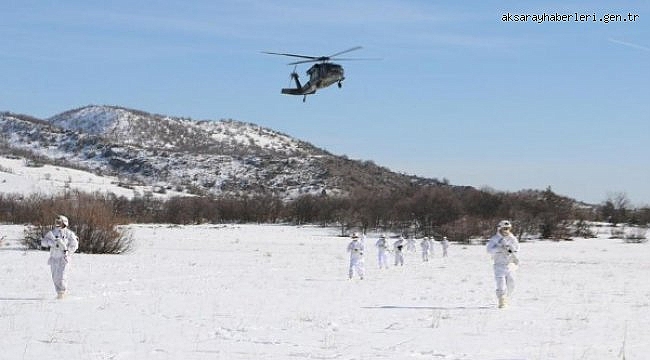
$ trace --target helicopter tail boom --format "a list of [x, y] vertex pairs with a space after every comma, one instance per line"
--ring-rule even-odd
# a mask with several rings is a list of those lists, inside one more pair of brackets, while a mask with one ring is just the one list
[[280, 90], [282, 94], [295, 95], [310, 95], [316, 93], [316, 91], [304, 91], [303, 89], [299, 88], [284, 88]]
[[313, 94], [317, 91], [311, 87], [309, 82], [303, 86], [300, 82], [298, 74], [295, 72], [291, 73], [291, 78], [295, 81], [296, 87], [294, 88], [283, 88], [281, 91], [282, 94], [295, 95], [306, 95]]

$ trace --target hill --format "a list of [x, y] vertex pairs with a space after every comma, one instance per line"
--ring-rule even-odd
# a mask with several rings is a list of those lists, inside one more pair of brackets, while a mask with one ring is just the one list
[[180, 193], [220, 196], [225, 195], [273, 195], [289, 200], [304, 194], [346, 194], [361, 190], [380, 192], [422, 185], [441, 185], [437, 180], [399, 174], [368, 161], [351, 160], [331, 153], [285, 134], [253, 124], [230, 120], [195, 120], [156, 114], [115, 106], [98, 106], [92, 105], [67, 111], [46, 119], [8, 112], [0, 113], [0, 153], [22, 156], [36, 162], [86, 170], [96, 174], [115, 176], [121, 183], [150, 186]]

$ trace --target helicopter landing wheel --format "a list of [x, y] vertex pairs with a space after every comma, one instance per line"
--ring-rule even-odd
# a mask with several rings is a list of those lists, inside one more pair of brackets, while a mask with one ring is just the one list
[[342, 82], [338, 82], [338, 88], [342, 88]]

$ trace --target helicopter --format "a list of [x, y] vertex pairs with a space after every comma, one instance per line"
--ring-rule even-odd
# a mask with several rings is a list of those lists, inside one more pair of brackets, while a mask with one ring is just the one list
[[[338, 56], [350, 52], [361, 49], [361, 46], [357, 46], [328, 56], [310, 56], [286, 53], [262, 52], [266, 54], [277, 55], [306, 59], [289, 63], [288, 65], [295, 65], [294, 70], [290, 75], [291, 79], [295, 82], [296, 88], [285, 88], [281, 89], [281, 94], [296, 95], [302, 95], [305, 103], [307, 95], [315, 94], [318, 89], [324, 88], [336, 83], [340, 89], [345, 78], [344, 74], [344, 70], [341, 65], [330, 62], [332, 60], [371, 60], [369, 59], [347, 58], [335, 58]], [[315, 62], [306, 72], [310, 79], [304, 84], [300, 84], [299, 75], [295, 72], [298, 64]]]

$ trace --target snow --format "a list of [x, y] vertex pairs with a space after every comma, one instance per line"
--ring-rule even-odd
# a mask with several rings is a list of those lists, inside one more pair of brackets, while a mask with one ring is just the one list
[[301, 150], [297, 142], [288, 136], [277, 133], [252, 124], [240, 123], [222, 121], [217, 123], [213, 122], [206, 122], [199, 124], [203, 130], [212, 132], [211, 138], [220, 142], [231, 142], [236, 144], [249, 145], [253, 144], [261, 148], [269, 149], [281, 152], [296, 153], [300, 152]]
[[[102, 106], [92, 105], [82, 108], [68, 111], [50, 118], [49, 122], [64, 129], [79, 131], [88, 134], [113, 134], [116, 139], [120, 139], [130, 144], [143, 145], [143, 142], [152, 147], [160, 146], [156, 137], [161, 134], [152, 134], [151, 129], [157, 129], [169, 135], [169, 124], [184, 125], [190, 138], [195, 133], [208, 133], [213, 140], [224, 143], [241, 146], [255, 145], [265, 149], [288, 153], [303, 153], [299, 142], [286, 135], [252, 124], [229, 120], [213, 121], [195, 121], [159, 115], [154, 115], [112, 106]], [[132, 128], [139, 122], [147, 123], [146, 132], [142, 132], [136, 141], [128, 141]], [[169, 143], [162, 146], [173, 148], [175, 145]]]
[[[46, 121], [26, 121], [24, 117], [5, 113], [0, 114], [0, 126], [6, 135], [5, 143], [10, 148], [24, 150], [54, 160], [64, 159], [77, 167], [110, 174], [120, 171], [134, 181], [151, 186], [161, 186], [189, 193], [199, 188], [213, 195], [235, 195], [245, 191], [253, 194], [272, 193], [286, 199], [305, 194], [319, 195], [324, 188], [331, 194], [343, 192], [337, 184], [332, 184], [322, 160], [326, 156], [323, 151], [284, 134], [252, 124], [232, 120], [200, 121], [149, 114], [140, 111], [108, 106], [88, 106], [57, 115], [47, 120], [53, 127], [43, 125]], [[103, 140], [89, 135], [103, 135]], [[118, 189], [115, 193], [121, 195], [126, 192]], [[0, 187], [0, 193], [7, 192]], [[0, 167], [3, 161], [0, 156]], [[28, 192], [42, 191], [37, 189]]]
[[[407, 253], [405, 267], [377, 270], [374, 233], [366, 241], [366, 279], [347, 281], [348, 254], [344, 251], [349, 239], [338, 237], [339, 229], [274, 225], [220, 225], [180, 226], [140, 224], [127, 227], [135, 238], [135, 250], [125, 255], [75, 255], [69, 271], [70, 295], [62, 302], [55, 299], [45, 252], [22, 250], [23, 225], [0, 225], [0, 359], [255, 359], [643, 359], [650, 350], [646, 337], [650, 324], [649, 243], [631, 244], [612, 238], [607, 224], [594, 224], [599, 238], [562, 242], [523, 242], [516, 293], [508, 309], [496, 309], [491, 264], [483, 246], [451, 244], [449, 257], [442, 259], [439, 242], [430, 263], [422, 263], [419, 253]], [[24, 159], [0, 157], [0, 193], [51, 194], [71, 189], [108, 192], [131, 197], [135, 191], [117, 186], [117, 179], [55, 166], [30, 167]], [[136, 192], [146, 192], [148, 187], [137, 187]]]
[[128, 113], [124, 110], [105, 106], [90, 106], [76, 110], [64, 113], [54, 117], [51, 120], [52, 123], [65, 129], [69, 129], [80, 130], [89, 134], [102, 134], [109, 133], [118, 128], [126, 126], [124, 121], [120, 121], [121, 118], [128, 117]]
[[140, 224], [128, 226], [137, 244], [131, 253], [120, 255], [74, 254], [69, 273], [70, 296], [63, 300], [55, 300], [45, 251], [23, 251], [18, 244], [23, 232], [23, 225], [0, 225], [0, 285], [0, 346], [3, 359], [305, 359], [645, 359], [650, 349], [647, 334], [650, 329], [650, 284], [646, 278], [650, 267], [650, 244], [627, 244], [619, 239], [610, 239], [608, 230], [600, 227], [598, 238], [561, 242], [522, 242], [516, 292], [508, 309], [496, 309], [491, 262], [483, 246], [451, 244], [448, 258], [441, 258], [440, 244], [435, 242], [432, 260], [423, 264], [418, 253], [407, 253], [405, 266], [379, 270], [376, 265], [375, 233], [366, 238], [366, 279], [347, 280], [348, 255], [345, 250], [350, 239], [339, 237], [339, 229], [277, 225], [216, 225], [182, 226]]
[[89, 172], [51, 165], [31, 166], [27, 160], [18, 158], [8, 158], [0, 155], [0, 194], [15, 194], [23, 196], [28, 196], [34, 194], [50, 195], [55, 194], [61, 194], [69, 190], [76, 190], [88, 193], [98, 192], [103, 193], [110, 193], [132, 199], [136, 194], [140, 196], [147, 192], [152, 192], [153, 197], [164, 198], [172, 196], [188, 196], [185, 194], [170, 190], [166, 190], [165, 194], [160, 194], [152, 191], [154, 187], [148, 186], [130, 185], [131, 189], [118, 185], [119, 181], [116, 177], [106, 176], [99, 176]]

